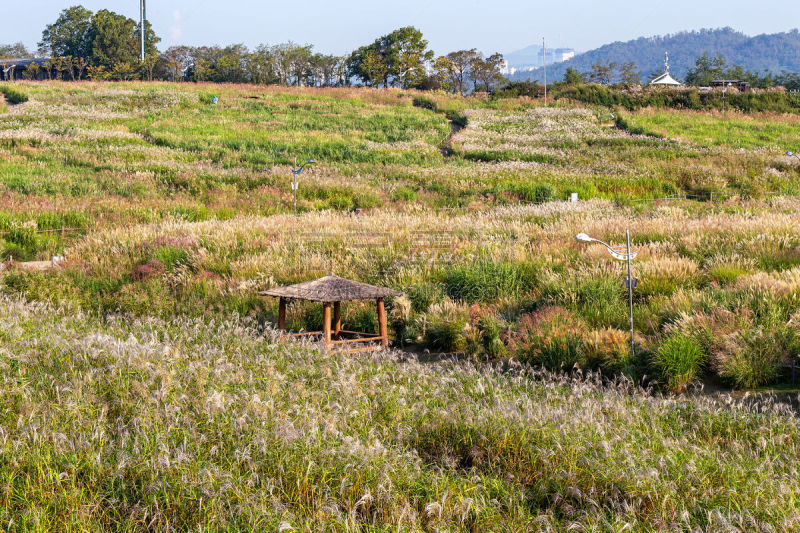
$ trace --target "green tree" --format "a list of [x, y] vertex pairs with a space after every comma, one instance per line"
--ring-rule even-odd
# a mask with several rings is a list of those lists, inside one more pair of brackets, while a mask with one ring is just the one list
[[[125, 63], [131, 65], [138, 65], [140, 50], [140, 26], [134, 20], [119, 14], [106, 10], [96, 12], [92, 20], [90, 35], [92, 46], [92, 65], [100, 66], [110, 71], [114, 69], [115, 65]], [[149, 22], [146, 22], [145, 30], [146, 42], [146, 55], [158, 55], [156, 44], [160, 40], [153, 31]], [[126, 69], [120, 69], [120, 72], [128, 73]]]
[[350, 75], [357, 77], [370, 86], [376, 86], [382, 83], [383, 87], [391, 85], [407, 88], [415, 84], [425, 77], [425, 65], [433, 59], [434, 53], [427, 48], [428, 42], [423, 37], [422, 32], [411, 26], [401, 28], [379, 38], [369, 45], [360, 48], [353, 52], [347, 61], [348, 69]]
[[34, 63], [29, 64], [23, 72], [24, 79], [30, 80], [34, 80], [38, 79], [39, 74], [41, 70], [40, 64], [34, 62]]
[[470, 78], [473, 82], [474, 88], [476, 91], [480, 88], [485, 91], [490, 92], [499, 84], [506, 80], [501, 72], [503, 64], [503, 58], [502, 54], [496, 53], [484, 59], [480, 54], [473, 60], [470, 66]]
[[623, 62], [619, 69], [619, 83], [624, 86], [641, 85], [641, 77], [634, 62]]
[[425, 65], [434, 59], [434, 52], [428, 49], [428, 41], [424, 39], [421, 31], [413, 27], [409, 26], [394, 31], [387, 36], [387, 47], [389, 54], [388, 61], [389, 73], [393, 79], [393, 83], [398, 85], [407, 89], [425, 76]]
[[603, 85], [610, 85], [617, 65], [616, 62], [602, 61], [592, 64], [592, 70], [589, 76], [589, 81], [592, 83], [597, 83]]
[[726, 67], [726, 60], [721, 54], [711, 57], [706, 53], [696, 59], [694, 68], [690, 69], [687, 73], [685, 80], [686, 85], [701, 86], [709, 86], [713, 80], [723, 78]]
[[572, 67], [568, 67], [565, 72], [563, 80], [564, 84], [572, 86], [584, 84], [586, 83], [586, 79], [585, 75], [580, 72], [576, 69]]
[[77, 4], [62, 11], [54, 23], [47, 25], [43, 32], [39, 47], [43, 55], [60, 56], [82, 57], [88, 60], [92, 54], [92, 26], [93, 12]]
[[[246, 66], [250, 80], [253, 84], [264, 84], [275, 83], [279, 80], [275, 79], [274, 70], [273, 57], [268, 46], [262, 44], [246, 57]], [[169, 59], [172, 71], [174, 71], [173, 78], [177, 78], [178, 72], [182, 65], [182, 62], [179, 57], [170, 58], [170, 51], [172, 48], [165, 53]]]
[[0, 44], [0, 59], [10, 59], [31, 57], [33, 54], [25, 47], [23, 43], [20, 42], [12, 44]]
[[385, 87], [388, 83], [389, 67], [384, 54], [377, 43], [361, 47], [353, 52], [347, 60], [347, 66], [349, 75], [360, 79], [365, 84], [372, 87], [376, 87], [383, 83]]
[[475, 60], [480, 58], [480, 53], [475, 49], [469, 50], [462, 50], [449, 53], [446, 57], [450, 62], [452, 66], [450, 77], [450, 81], [452, 86], [452, 90], [462, 95], [466, 93], [469, 88], [470, 70]]
[[455, 73], [455, 66], [450, 58], [444, 56], [440, 56], [433, 61], [432, 68], [432, 73], [430, 77], [430, 89], [440, 89], [453, 92], [454, 88], [452, 81]]
[[276, 45], [271, 47], [270, 50], [274, 72], [279, 82], [284, 85], [299, 85], [308, 83], [309, 68], [308, 64], [312, 54], [312, 48], [310, 45], [302, 46], [290, 41], [289, 42]]

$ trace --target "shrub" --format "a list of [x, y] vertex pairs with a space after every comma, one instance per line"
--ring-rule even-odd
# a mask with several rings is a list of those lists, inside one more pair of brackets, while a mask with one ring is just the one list
[[552, 186], [546, 183], [531, 183], [521, 182], [508, 185], [508, 190], [522, 201], [534, 203], [542, 203], [552, 201], [556, 198], [556, 193]]
[[496, 316], [496, 311], [492, 308], [475, 304], [470, 307], [470, 330], [467, 335], [468, 351], [473, 354], [481, 354], [490, 359], [498, 359], [505, 356], [507, 351], [504, 339], [507, 338], [508, 324], [500, 317]]
[[583, 367], [587, 366], [585, 347], [588, 329], [584, 321], [572, 311], [556, 306], [549, 306], [524, 316], [518, 323], [518, 329], [512, 344], [516, 356], [520, 361], [541, 365], [550, 370], [571, 369], [576, 365]]
[[768, 331], [763, 328], [743, 330], [726, 336], [714, 355], [715, 365], [720, 375], [737, 388], [753, 388], [773, 382], [777, 379], [782, 361], [788, 354], [789, 350], [785, 339], [778, 330]]
[[164, 263], [156, 259], [151, 259], [143, 264], [138, 265], [134, 270], [133, 275], [133, 279], [139, 281], [149, 279], [163, 274], [166, 270]]
[[532, 98], [537, 98], [543, 91], [544, 87], [535, 81], [523, 80], [525, 81], [512, 81], [507, 83], [502, 87], [493, 92], [492, 96], [499, 98], [517, 98], [521, 96]]
[[180, 265], [189, 265], [189, 254], [187, 250], [176, 246], [163, 246], [155, 250], [154, 254], [154, 259], [160, 262], [167, 270], [172, 270]]
[[599, 367], [604, 371], [610, 374], [623, 373], [632, 374], [634, 362], [630, 347], [630, 333], [614, 328], [606, 328], [593, 331], [587, 336], [585, 348], [588, 363], [594, 367]]
[[427, 282], [422, 282], [408, 287], [405, 291], [411, 303], [412, 311], [418, 313], [426, 311], [435, 303], [439, 302], [445, 298], [445, 293], [443, 288], [440, 284]]
[[739, 277], [748, 273], [748, 271], [737, 265], [733, 264], [718, 264], [709, 269], [709, 278], [721, 285], [727, 285], [735, 281]]
[[2, 85], [4, 86], [0, 86], [0, 91], [4, 96], [6, 101], [11, 104], [16, 104], [23, 103], [28, 101], [28, 96], [24, 93], [18, 89], [7, 85]]
[[29, 255], [28, 251], [16, 244], [12, 243], [6, 243], [3, 248], [2, 253], [2, 257], [0, 257], [0, 261], [12, 260], [17, 261], [21, 261], [26, 259]]
[[18, 226], [10, 228], [5, 235], [5, 240], [9, 242], [17, 245], [22, 248], [31, 249], [35, 248], [37, 243], [36, 238], [36, 234], [34, 228], [26, 225], [27, 226]]
[[418, 333], [418, 337], [425, 347], [446, 352], [458, 352], [466, 349], [466, 332], [470, 329], [470, 317], [468, 308], [447, 299], [439, 303], [432, 305], [428, 311], [416, 319], [415, 327]]
[[485, 352], [490, 358], [497, 359], [506, 355], [507, 351], [503, 338], [504, 333], [508, 329], [508, 325], [500, 318], [493, 315], [484, 315], [479, 322], [479, 327], [481, 334], [482, 345]]
[[697, 379], [700, 373], [703, 362], [702, 350], [699, 344], [689, 336], [678, 334], [667, 337], [654, 353], [651, 359], [651, 363], [656, 376], [664, 386], [673, 392], [678, 393], [684, 391], [689, 384]]
[[698, 312], [690, 313], [684, 311], [670, 324], [665, 328], [666, 332], [680, 334], [691, 337], [701, 346], [703, 352], [711, 355], [710, 364], [710, 369], [716, 373], [716, 359], [712, 356], [718, 349], [722, 341], [726, 336], [742, 329], [749, 329], [753, 327], [752, 311], [746, 308], [739, 308], [735, 312], [716, 305], [708, 313]]

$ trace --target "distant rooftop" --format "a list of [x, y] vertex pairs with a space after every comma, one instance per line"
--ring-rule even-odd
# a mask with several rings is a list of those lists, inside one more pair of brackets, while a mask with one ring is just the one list
[[19, 66], [26, 66], [31, 64], [36, 63], [40, 64], [45, 62], [50, 58], [44, 58], [34, 57], [32, 58], [5, 58], [7, 59], [0, 58], [0, 63], [9, 65], [13, 64]]
[[650, 82], [650, 85], [677, 86], [683, 85], [671, 76], [669, 72], [669, 57], [668, 52], [665, 52], [665, 70], [663, 74], [657, 77]]
[[397, 296], [402, 293], [386, 288], [378, 287], [346, 279], [333, 275], [328, 275], [318, 279], [288, 286], [275, 288], [260, 292], [260, 295], [320, 302], [334, 302], [375, 299]]

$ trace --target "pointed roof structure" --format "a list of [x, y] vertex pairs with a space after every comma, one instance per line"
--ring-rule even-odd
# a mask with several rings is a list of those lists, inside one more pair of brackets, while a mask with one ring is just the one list
[[[291, 299], [318, 302], [323, 303], [323, 323], [321, 332], [308, 332], [293, 334], [287, 336], [321, 335], [327, 350], [333, 347], [343, 347], [357, 343], [361, 346], [346, 351], [351, 352], [374, 349], [370, 344], [378, 341], [382, 347], [388, 347], [388, 335], [387, 318], [384, 299], [388, 297], [401, 296], [400, 292], [346, 279], [330, 274], [319, 279], [282, 287], [275, 288], [260, 292], [260, 296], [270, 296], [279, 298], [278, 330], [286, 330], [286, 322], [287, 300]], [[341, 326], [341, 314], [340, 303], [355, 300], [375, 300], [377, 306], [378, 332], [373, 334], [344, 330]], [[341, 338], [345, 335], [355, 336], [357, 338]], [[333, 307], [333, 316], [331, 316], [331, 307]]]
[[677, 86], [683, 85], [679, 81], [675, 80], [669, 73], [669, 61], [668, 52], [665, 52], [665, 72], [651, 81], [650, 85]]
[[275, 288], [260, 292], [260, 295], [319, 302], [337, 302], [359, 300], [369, 300], [398, 296], [402, 293], [390, 289], [371, 285], [342, 278], [335, 275], [330, 274], [318, 279], [282, 287]]

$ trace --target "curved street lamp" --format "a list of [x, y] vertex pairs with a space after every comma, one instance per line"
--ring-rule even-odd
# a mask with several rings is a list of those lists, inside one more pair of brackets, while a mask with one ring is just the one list
[[291, 183], [294, 199], [294, 215], [297, 216], [297, 192], [299, 184], [298, 176], [307, 165], [311, 164], [316, 163], [315, 159], [310, 159], [298, 167], [297, 164], [297, 159], [295, 156], [294, 161], [294, 165], [291, 171], [293, 175], [293, 179]]
[[603, 245], [614, 259], [627, 262], [628, 275], [625, 281], [629, 294], [629, 314], [631, 345], [631, 353], [635, 358], [634, 331], [633, 306], [633, 290], [636, 285], [637, 279], [632, 277], [632, 267], [631, 262], [638, 254], [638, 250], [631, 251], [629, 230], [626, 228], [626, 246], [624, 249], [620, 247], [613, 247], [604, 241], [597, 239], [591, 237], [585, 233], [580, 233], [575, 235], [575, 239], [583, 243], [598, 243]]
[[800, 160], [800, 155], [797, 154], [791, 151], [788, 151], [784, 154], [791, 157], [794, 157], [798, 159], [799, 162]]

